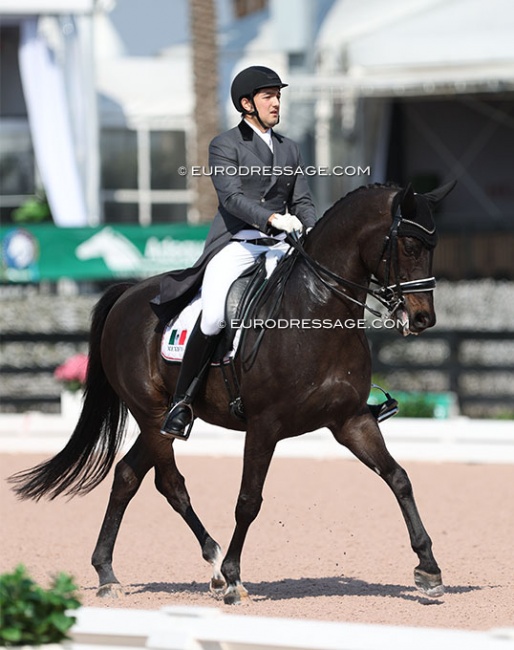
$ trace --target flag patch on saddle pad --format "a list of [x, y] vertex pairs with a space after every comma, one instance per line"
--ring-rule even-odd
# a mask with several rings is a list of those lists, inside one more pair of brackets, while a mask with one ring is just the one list
[[161, 342], [161, 354], [166, 361], [182, 362], [185, 347], [190, 334], [200, 314], [202, 306], [201, 295], [200, 291], [195, 298], [182, 311], [178, 316], [168, 323], [164, 331]]
[[[202, 307], [201, 290], [197, 295], [184, 309], [178, 316], [168, 323], [163, 333], [161, 341], [161, 355], [167, 361], [181, 363], [190, 333], [193, 329], [199, 317]], [[224, 363], [228, 363], [235, 353], [240, 337], [240, 331], [238, 331], [234, 340], [233, 350], [225, 356]], [[219, 365], [214, 362], [213, 365]]]

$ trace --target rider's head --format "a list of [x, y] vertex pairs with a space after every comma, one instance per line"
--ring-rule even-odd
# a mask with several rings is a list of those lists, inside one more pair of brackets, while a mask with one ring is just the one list
[[231, 97], [236, 110], [251, 119], [256, 119], [262, 128], [267, 129], [274, 126], [279, 122], [280, 90], [288, 85], [283, 83], [277, 73], [265, 66], [252, 66], [240, 72], [232, 82], [231, 91]]

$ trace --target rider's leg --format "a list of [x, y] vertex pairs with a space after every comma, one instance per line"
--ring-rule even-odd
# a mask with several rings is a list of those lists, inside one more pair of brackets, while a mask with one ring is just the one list
[[219, 339], [217, 335], [207, 336], [202, 332], [199, 320], [191, 332], [183, 358], [174, 396], [172, 407], [166, 416], [160, 432], [166, 437], [184, 439], [188, 439], [193, 419], [193, 413], [191, 405], [196, 395], [207, 370]]
[[219, 252], [207, 265], [202, 284], [202, 309], [201, 328], [205, 334], [211, 336], [217, 334], [224, 326], [226, 297], [233, 282], [248, 268], [253, 265], [257, 259], [266, 249], [261, 246], [256, 246], [240, 241], [232, 241]]
[[161, 429], [161, 434], [167, 437], [187, 440], [193, 420], [192, 404], [210, 364], [211, 359], [219, 339], [218, 335], [224, 326], [223, 322], [226, 297], [232, 283], [244, 270], [253, 264], [259, 255], [263, 252], [263, 248], [239, 242], [231, 242], [216, 255], [207, 265], [202, 286], [202, 313], [201, 320], [192, 331], [187, 344], [176, 387], [172, 407], [168, 412]]

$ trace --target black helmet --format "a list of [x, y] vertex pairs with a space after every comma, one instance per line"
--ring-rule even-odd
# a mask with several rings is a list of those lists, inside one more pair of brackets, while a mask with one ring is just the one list
[[241, 98], [246, 97], [253, 98], [254, 94], [260, 89], [274, 87], [282, 88], [288, 85], [283, 83], [277, 73], [269, 68], [262, 66], [251, 66], [238, 73], [234, 79], [231, 86], [231, 97], [235, 107], [238, 112], [245, 112], [241, 105]]

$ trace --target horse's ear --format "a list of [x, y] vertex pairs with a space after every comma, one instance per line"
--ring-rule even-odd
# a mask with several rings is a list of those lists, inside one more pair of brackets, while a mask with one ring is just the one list
[[403, 191], [400, 200], [401, 213], [404, 218], [414, 218], [416, 213], [416, 201], [414, 191], [410, 182], [407, 187]]
[[454, 180], [428, 193], [422, 194], [432, 205], [436, 205], [438, 203], [448, 195], [454, 188], [457, 182], [458, 181]]

